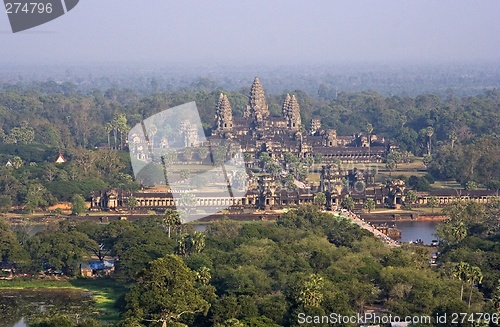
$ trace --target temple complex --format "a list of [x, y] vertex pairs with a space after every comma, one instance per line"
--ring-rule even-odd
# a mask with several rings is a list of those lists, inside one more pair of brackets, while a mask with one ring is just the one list
[[[395, 148], [382, 137], [374, 134], [368, 135], [361, 133], [349, 136], [341, 136], [333, 129], [323, 129], [320, 117], [313, 117], [308, 131], [304, 126], [297, 97], [293, 94], [286, 94], [281, 109], [281, 116], [271, 116], [263, 88], [257, 76], [252, 85], [247, 104], [242, 116], [235, 116], [229, 97], [221, 92], [215, 107], [215, 120], [211, 135], [203, 141], [195, 124], [182, 117], [179, 130], [169, 139], [164, 137], [158, 142], [146, 141], [138, 135], [133, 134], [129, 141], [132, 156], [137, 153], [136, 159], [145, 163], [151, 161], [143, 176], [139, 173], [136, 178], [146, 189], [137, 192], [115, 189], [97, 191], [93, 194], [91, 206], [92, 210], [109, 210], [127, 207], [127, 198], [135, 196], [139, 210], [163, 210], [176, 207], [174, 193], [180, 191], [192, 194], [197, 212], [214, 212], [228, 208], [239, 212], [255, 210], [272, 210], [314, 202], [316, 195], [322, 192], [325, 196], [324, 209], [330, 209], [340, 206], [345, 197], [350, 197], [358, 208], [363, 206], [367, 199], [372, 199], [377, 206], [398, 209], [408, 204], [406, 200], [407, 189], [404, 181], [396, 179], [388, 180], [386, 185], [374, 183], [376, 171], [370, 168], [370, 164], [384, 162], [388, 153]], [[465, 198], [484, 204], [499, 194], [492, 191], [467, 191], [459, 194], [453, 190], [435, 190], [428, 193], [418, 193], [416, 201], [409, 205], [426, 206], [430, 197], [436, 197], [440, 206]], [[142, 149], [150, 147], [156, 150], [171, 149], [176, 143], [178, 147], [168, 162], [168, 169], [148, 157], [148, 153]], [[224, 176], [212, 176], [198, 182], [194, 181], [200, 176], [200, 167], [204, 165], [211, 169], [215, 166], [225, 167]], [[243, 171], [231, 170], [230, 161], [235, 158], [242, 160], [244, 159]], [[345, 164], [366, 163], [369, 168], [364, 170], [341, 168]], [[155, 181], [164, 181], [158, 185], [163, 187], [163, 191], [154, 191], [148, 186], [158, 186], [156, 182], [149, 183], [147, 179], [156, 174]], [[240, 191], [241, 196], [232, 197], [234, 189]], [[310, 175], [319, 177], [319, 181], [310, 179]], [[193, 174], [187, 172], [189, 166], [193, 169]], [[262, 160], [263, 155], [268, 160], [265, 164]], [[290, 161], [294, 161], [296, 165], [291, 168]], [[162, 162], [165, 166], [167, 162], [162, 156]]]
[[386, 156], [388, 145], [383, 137], [372, 135], [370, 144], [367, 137], [361, 133], [349, 136], [339, 136], [335, 130], [321, 129], [321, 121], [319, 117], [312, 120], [310, 129], [306, 131], [301, 118], [299, 103], [295, 95], [287, 94], [282, 105], [282, 117], [271, 117], [263, 88], [257, 76], [252, 84], [248, 103], [242, 117], [233, 116], [230, 100], [227, 96], [221, 93], [215, 109], [215, 124], [211, 139], [214, 140], [218, 138], [231, 139], [240, 144], [244, 153], [255, 155], [263, 151], [267, 152], [274, 158], [279, 160], [283, 158], [283, 153], [290, 152], [301, 158], [319, 154], [326, 162], [338, 160], [345, 162], [357, 163], [362, 162], [382, 162]]

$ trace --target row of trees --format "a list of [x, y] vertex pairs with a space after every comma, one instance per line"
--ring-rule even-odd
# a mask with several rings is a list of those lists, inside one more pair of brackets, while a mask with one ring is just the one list
[[494, 190], [500, 189], [500, 162], [496, 159], [500, 157], [500, 139], [496, 134], [474, 138], [467, 142], [454, 144], [450, 142], [439, 146], [434, 153], [428, 166], [429, 172], [437, 179], [455, 179], [465, 187], [472, 189], [476, 187], [480, 184]]

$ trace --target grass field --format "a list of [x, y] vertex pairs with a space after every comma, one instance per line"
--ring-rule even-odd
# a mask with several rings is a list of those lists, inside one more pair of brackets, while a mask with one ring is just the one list
[[128, 290], [127, 286], [118, 283], [112, 279], [106, 278], [102, 278], [100, 279], [75, 279], [70, 281], [71, 285], [79, 289], [85, 290], [89, 292], [96, 303], [95, 306], [99, 313], [99, 320], [110, 322], [116, 322], [120, 320], [120, 313], [116, 304], [120, 297], [122, 297]]
[[21, 278], [17, 278], [12, 280], [0, 280], [0, 289], [8, 289], [12, 290], [21, 289], [42, 289], [40, 288], [48, 289], [55, 288], [53, 289], [68, 288], [77, 288], [71, 284], [69, 280], [65, 279], [59, 280], [52, 279], [48, 280], [28, 278], [25, 279]]
[[458, 182], [454, 181], [437, 181], [431, 186], [434, 188], [439, 188], [456, 189], [463, 189], [463, 188]]

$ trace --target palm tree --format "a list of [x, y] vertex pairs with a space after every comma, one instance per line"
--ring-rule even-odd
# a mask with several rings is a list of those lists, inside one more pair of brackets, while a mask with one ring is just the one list
[[12, 164], [15, 169], [19, 169], [24, 164], [22, 159], [18, 156], [14, 156], [12, 162]]
[[111, 130], [112, 132], [114, 128], [112, 123], [109, 122], [105, 124], [104, 128], [107, 135], [108, 147], [108, 149], [111, 149], [110, 140], [110, 136]]
[[193, 249], [196, 253], [200, 253], [205, 247], [205, 237], [206, 237], [204, 233], [197, 231], [196, 230], [190, 238], [191, 240], [191, 245]]
[[117, 126], [118, 122], [118, 118], [117, 114], [115, 114], [113, 119], [110, 123], [111, 127], [112, 127], [114, 142], [114, 148], [116, 151], [117, 147], [117, 135], [118, 131]]
[[133, 213], [133, 209], [139, 205], [137, 198], [133, 196], [130, 196], [127, 200], [127, 206], [129, 207], [130, 213], [131, 214]]
[[371, 142], [371, 135], [374, 129], [371, 123], [368, 123], [366, 127], [367, 136], [368, 140], [368, 145], [370, 148]]
[[183, 157], [186, 162], [192, 161], [191, 160], [193, 156], [193, 148], [189, 147], [187, 147], [183, 149]]
[[472, 266], [469, 271], [469, 276], [468, 280], [470, 283], [470, 290], [468, 302], [468, 305], [469, 309], [471, 305], [471, 301], [473, 286], [476, 284], [480, 284], [482, 283], [483, 275], [480, 268], [476, 266]]
[[196, 276], [198, 281], [203, 285], [208, 285], [211, 279], [211, 276], [210, 269], [204, 266], [197, 270], [196, 272]]
[[303, 134], [305, 131], [306, 130], [305, 125], [301, 124], [299, 124], [298, 129], [298, 130], [300, 134], [300, 143], [302, 147], [303, 139]]
[[191, 170], [185, 169], [181, 169], [180, 172], [180, 176], [181, 180], [186, 180], [191, 176], [190, 171]]
[[469, 264], [465, 262], [460, 262], [460, 263], [456, 265], [453, 269], [453, 277], [461, 281], [461, 287], [460, 300], [463, 300], [464, 282], [467, 280], [470, 268]]
[[386, 169], [390, 170], [389, 171], [389, 176], [392, 177], [392, 172], [396, 167], [396, 162], [393, 160], [387, 160], [386, 165]]
[[180, 197], [177, 205], [184, 209], [188, 215], [195, 208], [197, 204], [197, 199], [194, 193], [182, 193]]
[[430, 157], [431, 155], [431, 139], [434, 133], [434, 131], [433, 127], [429, 126], [426, 130], [427, 142], [427, 153]]
[[366, 127], [366, 131], [368, 135], [368, 139], [369, 155], [369, 160], [371, 160], [371, 134], [373, 131], [373, 127], [371, 123], [368, 123]]
[[464, 239], [467, 235], [467, 227], [464, 222], [460, 221], [460, 222], [455, 223], [453, 227], [452, 228], [452, 232], [455, 239], [457, 243]]
[[115, 149], [117, 148], [117, 134], [119, 131], [120, 135], [120, 149], [124, 148], [123, 147], [123, 142], [124, 140], [123, 135], [127, 129], [127, 119], [125, 114], [121, 114], [115, 113], [114, 117], [112, 122], [114, 135]]
[[324, 282], [322, 277], [316, 274], [311, 274], [303, 284], [299, 292], [298, 301], [305, 306], [314, 307], [318, 307], [323, 299], [322, 289], [323, 289]]
[[493, 298], [492, 298], [494, 305], [494, 306], [498, 313], [500, 313], [500, 280], [498, 280], [498, 285], [494, 293], [493, 294]]
[[252, 161], [253, 157], [252, 154], [245, 152], [243, 156], [244, 156], [244, 160], [246, 163], [250, 163], [248, 162]]
[[123, 149], [124, 145], [124, 133], [125, 135], [128, 128], [127, 123], [127, 119], [125, 114], [120, 114], [118, 122], [117, 128], [120, 133], [120, 149]]
[[187, 255], [189, 250], [188, 248], [188, 244], [189, 238], [187, 234], [182, 234], [180, 239], [177, 242], [176, 254], [184, 256]]
[[180, 219], [179, 215], [177, 211], [172, 209], [166, 209], [163, 216], [163, 221], [166, 226], [167, 226], [168, 232], [168, 238], [171, 238], [171, 230], [172, 226], [179, 225], [180, 223]]
[[205, 147], [200, 147], [198, 150], [198, 155], [200, 158], [202, 162], [207, 156], [208, 156], [209, 152], [207, 148]]
[[350, 196], [346, 196], [341, 203], [341, 206], [345, 209], [349, 211], [352, 211], [354, 209], [354, 205], [355, 205], [354, 201]]
[[427, 200], [427, 205], [432, 208], [432, 213], [434, 213], [434, 208], [439, 205], [439, 199], [435, 196], [430, 196]]
[[373, 198], [367, 198], [363, 206], [364, 209], [368, 211], [369, 214], [373, 209], [375, 209], [376, 204]]
[[409, 190], [406, 195], [405, 199], [405, 203], [406, 203], [409, 209], [411, 209], [412, 205], [417, 199], [417, 195], [413, 190]]

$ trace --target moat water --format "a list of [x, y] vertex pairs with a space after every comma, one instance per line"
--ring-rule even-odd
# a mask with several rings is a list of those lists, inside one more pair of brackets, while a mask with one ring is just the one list
[[34, 289], [30, 290], [0, 290], [0, 326], [5, 327], [28, 327], [28, 320], [31, 320], [44, 317], [50, 317], [59, 314], [65, 314], [76, 319], [80, 315], [87, 315], [91, 313], [93, 309], [93, 302], [90, 295], [80, 290], [66, 289], [51, 289], [37, 290]]
[[439, 222], [435, 221], [401, 221], [396, 223], [396, 228], [401, 231], [401, 237], [400, 242], [406, 242], [415, 241], [421, 239], [426, 245], [430, 245], [432, 240], [436, 239], [435, 232], [436, 234], [436, 228]]

